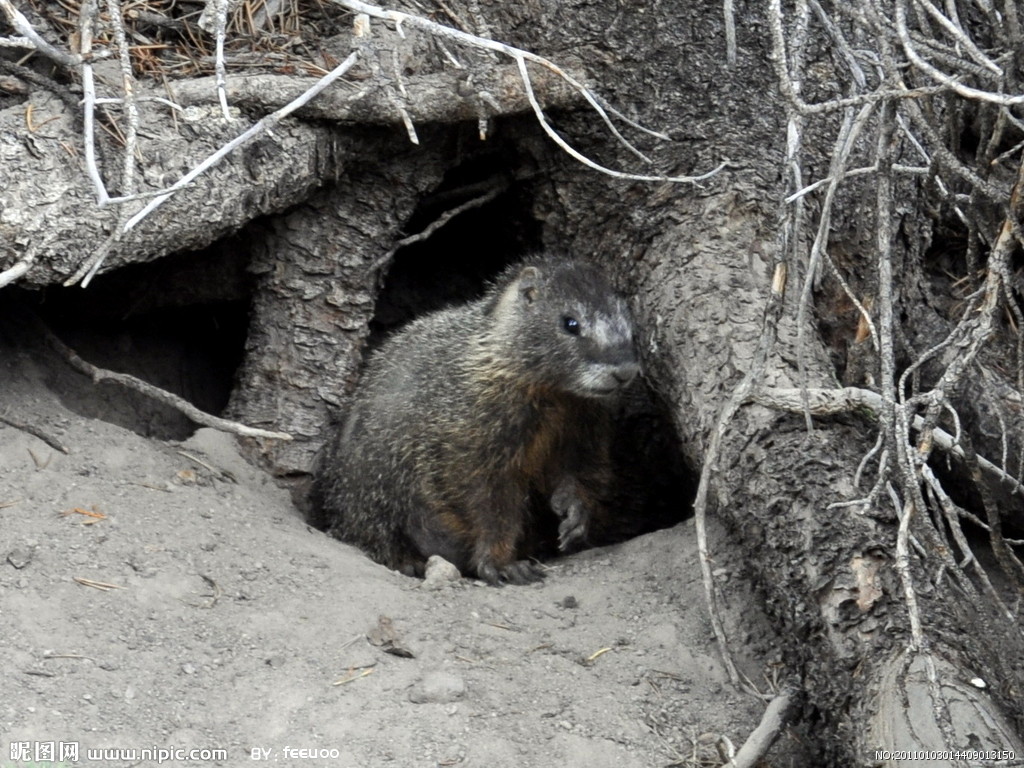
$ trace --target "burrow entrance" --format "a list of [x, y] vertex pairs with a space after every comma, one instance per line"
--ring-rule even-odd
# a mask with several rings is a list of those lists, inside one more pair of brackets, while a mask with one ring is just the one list
[[[53, 287], [39, 291], [15, 291], [65, 343], [94, 365], [133, 375], [187, 399], [202, 410], [220, 416], [229, 402], [244, 356], [254, 280], [247, 270], [249, 262], [248, 234], [244, 232], [197, 252], [167, 257], [152, 263], [130, 266], [96, 278], [88, 289]], [[510, 264], [543, 248], [544, 223], [535, 217], [532, 179], [518, 180], [506, 170], [519, 160], [501, 151], [473, 159], [449, 172], [441, 186], [424, 197], [404, 228], [404, 236], [425, 231], [442, 214], [489, 190], [499, 190], [486, 203], [458, 215], [426, 239], [398, 250], [378, 293], [367, 349], [419, 314], [476, 298]], [[642, 380], [622, 403], [613, 451], [619, 477], [627, 478], [616, 498], [621, 526], [607, 535], [615, 541], [674, 524], [689, 516], [695, 485], [663, 403]], [[51, 361], [51, 385], [68, 407], [87, 417], [107, 420], [151, 438], [185, 440], [197, 426], [173, 409], [111, 383], [93, 384], [65, 365]]]
[[[182, 397], [209, 414], [220, 415], [226, 407], [243, 354], [249, 316], [251, 281], [245, 270], [249, 256], [241, 241], [230, 237], [202, 251], [169, 256], [152, 263], [133, 265], [96, 277], [88, 288], [52, 286], [38, 291], [11, 289], [18, 304], [35, 312], [61, 341], [95, 366], [134, 376]], [[192, 434], [197, 426], [175, 409], [112, 382], [93, 384], [60, 360], [47, 359], [48, 383], [68, 408], [84, 416], [112, 422], [144, 436], [167, 440], [183, 440]]]

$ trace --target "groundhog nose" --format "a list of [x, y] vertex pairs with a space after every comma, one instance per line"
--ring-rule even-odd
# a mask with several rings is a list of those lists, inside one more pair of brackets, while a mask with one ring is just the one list
[[616, 367], [612, 374], [619, 385], [623, 387], [629, 384], [639, 374], [639, 365], [636, 363], [628, 363]]

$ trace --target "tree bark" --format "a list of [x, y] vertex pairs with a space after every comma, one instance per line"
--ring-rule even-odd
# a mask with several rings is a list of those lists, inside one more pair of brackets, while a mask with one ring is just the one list
[[[62, 283], [74, 275], [86, 257], [99, 249], [119, 225], [118, 207], [97, 208], [81, 152], [80, 117], [52, 93], [33, 91], [27, 103], [0, 112], [0, 273], [28, 258], [30, 267], [21, 282], [39, 286]], [[152, 260], [175, 252], [197, 250], [234, 231], [257, 216], [281, 210], [304, 198], [339, 171], [347, 152], [344, 138], [330, 125], [292, 121], [279, 125], [272, 136], [263, 136], [182, 191], [138, 227], [114, 244], [105, 263], [107, 269]], [[177, 127], [167, 119], [164, 107], [141, 105], [155, 131], [140, 140], [140, 152], [146, 160], [142, 190], [154, 190], [170, 184], [252, 121], [244, 119], [225, 121], [212, 106], [196, 107], [178, 119]], [[115, 180], [107, 185], [116, 192], [116, 162], [103, 167]], [[26, 113], [29, 109], [35, 130], [26, 130]], [[113, 157], [112, 141], [106, 151]]]
[[[830, 418], [808, 433], [801, 419], [747, 404], [729, 424], [711, 481], [711, 506], [733, 531], [737, 548], [753, 566], [768, 598], [768, 608], [790, 639], [789, 658], [825, 725], [821, 745], [831, 764], [858, 764], [875, 759], [875, 750], [967, 748], [1022, 750], [1024, 643], [1019, 625], [982, 597], [968, 578], [941, 578], [955, 563], [920, 517], [909, 522], [928, 554], [912, 555], [908, 566], [927, 645], [917, 645], [912, 635], [900, 560], [897, 512], [884, 492], [866, 509], [829, 505], [868, 495], [869, 488], [852, 486], [853, 475], [874, 441], [874, 418]], [[661, 168], [707, 166], [724, 156], [732, 161], [729, 175], [696, 189], [598, 183], [585, 171], [567, 164], [555, 171], [557, 197], [546, 235], [552, 243], [570, 240], [573, 252], [598, 254], [634, 288], [645, 368], [657, 391], [672, 404], [677, 427], [693, 462], [701, 465], [719, 417], [738, 383], [754, 364], [776, 264], [785, 259], [776, 200], [782, 200], [786, 125], [768, 64], [772, 57], [759, 15], [739, 19], [739, 59], [733, 68], [727, 65], [719, 4], [707, 3], [648, 14], [615, 14], [612, 9], [572, 8], [560, 33], [583, 40], [595, 27], [611, 30], [596, 47], [616, 52], [615, 64], [591, 74], [610, 89], [628, 90], [647, 124], [670, 127], [674, 151], [654, 155]], [[803, 322], [803, 350], [798, 350], [796, 303], [803, 279], [803, 268], [790, 271], [786, 309], [758, 386], [832, 388], [839, 382], [812, 312]], [[807, 154], [824, 170], [833, 148], [831, 135], [820, 129], [808, 139]], [[578, 120], [567, 131], [589, 137], [590, 122]], [[856, 221], [856, 200], [841, 215]], [[603, 60], [592, 49], [583, 58], [593, 64]], [[984, 680], [984, 690], [963, 683], [974, 678]], [[803, 357], [805, 379], [798, 376], [798, 355]], [[950, 756], [934, 764], [963, 764]], [[639, 61], [628, 55], [639, 48], [645, 53]], [[842, 232], [860, 235], [859, 224]]]
[[425, 151], [388, 153], [383, 148], [367, 154], [374, 162], [349, 166], [344, 180], [327, 187], [287, 213], [271, 218], [253, 236], [252, 270], [257, 275], [246, 354], [228, 411], [240, 420], [251, 425], [273, 425], [293, 436], [291, 442], [264, 441], [257, 447], [261, 460], [280, 476], [308, 474], [332, 420], [356, 382], [363, 346], [368, 334], [385, 259], [418, 199], [441, 179], [440, 140]]
[[[500, 117], [530, 110], [515, 65], [502, 65], [473, 83], [465, 71], [414, 74], [401, 83], [406, 95], [398, 98], [388, 83], [391, 74], [376, 66], [357, 73], [359, 79], [338, 84], [298, 113], [305, 119], [286, 118], [234, 151], [131, 230], [113, 241], [104, 262], [105, 270], [156, 259], [171, 253], [201, 249], [262, 215], [277, 213], [309, 197], [321, 185], [351, 173], [349, 163], [360, 164], [366, 152], [382, 150], [367, 146], [360, 126], [383, 126], [385, 131], [402, 123], [401, 106], [412, 121], [439, 124]], [[98, 207], [83, 155], [80, 112], [69, 105], [76, 95], [34, 90], [23, 104], [0, 111], [0, 285], [14, 279], [39, 287], [74, 280], [83, 262], [120, 230], [126, 218], [149, 202], [147, 198]], [[219, 110], [214, 77], [139, 88], [140, 123], [147, 129], [140, 134], [137, 152], [144, 170], [135, 193], [154, 193], [169, 186], [263, 116], [290, 102], [313, 84], [316, 79], [277, 75], [229, 78], [226, 89], [236, 113], [226, 120]], [[544, 106], [566, 106], [578, 102], [581, 96], [553, 73], [540, 68], [533, 74], [535, 97]], [[122, 147], [100, 133], [97, 140], [104, 179], [112, 197], [121, 192], [118, 160]], [[188, 109], [169, 117], [167, 106], [146, 98], [169, 96]], [[394, 134], [399, 145], [409, 141], [404, 132]], [[332, 43], [345, 49], [350, 40]], [[486, 103], [477, 97], [486, 90]], [[5, 279], [6, 271], [20, 267]]]
[[[788, 643], [786, 663], [803, 683], [824, 762], [837, 765], [901, 762], [874, 750], [1024, 749], [1024, 639], [1018, 618], [983, 584], [937, 493], [925, 495], [928, 445], [915, 443], [921, 461], [889, 459], [891, 470], [871, 493], [872, 480], [853, 482], [880, 433], [888, 451], [898, 403], [917, 383], [898, 389], [892, 378], [920, 362], [920, 380], [933, 387], [980, 343], [990, 346], [956, 389], [971, 394], [962, 453], [1019, 452], [1021, 382], [998, 364], [1021, 346], [1005, 316], [1020, 318], [1020, 282], [1008, 274], [992, 308], [973, 303], [962, 319], [953, 279], [942, 283], [936, 231], [961, 215], [971, 243], [956, 267], [980, 297], [1000, 255], [999, 231], [1013, 232], [1019, 207], [1004, 173], [977, 180], [961, 168], [965, 135], [934, 137], [928, 120], [955, 123], [949, 101], [929, 103], [938, 114], [918, 119], [916, 102], [896, 87], [899, 30], [868, 14], [884, 6], [895, 16], [904, 6], [873, 0], [858, 17], [840, 3], [815, 16], [880, 28], [876, 95], [819, 113], [798, 103], [839, 98], [836, 85], [861, 66], [856, 56], [828, 58], [828, 25], [809, 38], [798, 33], [813, 4], [798, 4], [790, 53], [774, 49], [776, 2], [729, 17], [718, 0], [628, 6], [579, 0], [522, 3], [454, 2], [448, 8], [480, 31], [557, 60], [570, 51], [605, 97], [633, 118], [670, 136], [667, 142], [623, 128], [651, 161], [649, 168], [613, 138], [592, 110], [554, 112], [558, 134], [605, 166], [659, 175], [696, 175], [728, 159], [728, 170], [698, 186], [611, 180], [539, 141], [540, 130], [508, 127], [533, 199], [533, 214], [549, 247], [600, 261], [633, 294], [645, 373], [670, 410], [689, 462], [708, 471], [709, 505], [733, 533], [731, 556], [747, 560]], [[231, 408], [233, 415], [299, 436], [295, 443], [257, 446], [281, 475], [308, 472], [326, 424], [353, 384], [383, 270], [418, 199], [454, 168], [438, 133], [422, 132], [427, 150], [410, 150], [405, 137], [290, 119], [199, 180], [112, 249], [109, 268], [204, 244], [259, 215], [271, 212], [252, 262], [258, 281], [247, 353]], [[0, 271], [28, 255], [35, 259], [25, 280], [40, 285], [65, 280], [113, 229], [117, 213], [94, 210], [81, 162], [67, 162], [65, 139], [77, 130], [66, 108], [51, 96], [34, 94], [33, 131], [22, 131], [23, 109], [0, 112], [0, 153], [7, 177], [0, 190]], [[901, 357], [872, 353], [844, 367], [887, 397], [885, 408], [816, 419], [811, 431], [802, 417], [736, 398], [737, 388], [833, 389], [840, 386], [836, 362], [857, 357], [858, 322], [828, 317], [832, 308], [878, 298], [871, 315]], [[802, 158], [801, 184], [827, 178], [840, 152], [836, 135], [861, 110], [871, 138], [851, 143], [851, 152], [875, 165], [872, 185], [846, 185], [833, 205], [834, 272], [810, 261], [815, 233], [806, 227], [791, 238], [794, 158]], [[231, 126], [205, 105], [185, 118], [179, 133], [144, 139], [151, 175], [173, 168], [179, 151], [190, 164], [224, 142]], [[1022, 525], [1018, 489], [1005, 482], [997, 493], [980, 481], [949, 504], [968, 507], [1006, 568], [1011, 595], [1013, 558], [999, 525]], [[891, 184], [896, 109], [922, 134], [932, 159], [896, 185], [900, 203], [883, 214], [873, 184]], [[439, 107], [444, 82], [466, 80], [413, 66], [410, 89], [423, 86], [423, 111], [405, 110], [426, 120], [472, 119], [475, 98], [468, 92]], [[304, 113], [306, 120], [388, 121], [394, 92], [362, 100], [328, 100]], [[963, 124], [988, 125], [988, 165], [1019, 138], [980, 108], [958, 112]], [[271, 78], [230, 83], [232, 96], [265, 110], [288, 97], [262, 93], [256, 83], [295, 88], [295, 81]], [[969, 186], [932, 210], [931, 179], [953, 187], [952, 177]], [[965, 333], [925, 362], [920, 353], [962, 325]], [[1018, 408], [1016, 416], [977, 407], [993, 393]], [[182, 100], [208, 102], [208, 83], [182, 86]], [[389, 58], [382, 57], [362, 75], [383, 84]], [[803, 217], [834, 203], [826, 194], [816, 194]], [[951, 87], [915, 92], [920, 99], [948, 96]], [[573, 101], [562, 86], [551, 86], [557, 104]], [[911, 298], [926, 296], [930, 311], [917, 313]], [[495, 70], [494, 82], [510, 84], [508, 70]], [[523, 108], [507, 85], [498, 95]], [[984, 9], [963, 20], [976, 30]], [[937, 425], [939, 405], [921, 412]], [[844, 275], [844, 289], [821, 285]], [[954, 45], [934, 49], [948, 61]], [[975, 322], [983, 309], [991, 328]], [[964, 764], [953, 756], [933, 764]], [[1020, 9], [1007, 3], [1010, 23]], [[736, 32], [735, 62], [728, 42]]]

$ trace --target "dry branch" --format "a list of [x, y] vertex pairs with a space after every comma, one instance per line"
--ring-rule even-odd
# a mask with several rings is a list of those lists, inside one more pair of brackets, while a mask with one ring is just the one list
[[60, 49], [43, 39], [27, 19], [10, 0], [0, 0], [0, 8], [16, 31], [36, 49], [41, 53], [62, 66], [69, 68], [76, 67], [80, 62], [82, 57]]
[[127, 374], [118, 373], [97, 367], [81, 358], [76, 352], [65, 344], [44, 324], [37, 318], [33, 318], [33, 325], [50, 346], [74, 368], [89, 377], [93, 382], [112, 381], [177, 410], [195, 423], [239, 436], [290, 441], [294, 438], [289, 434], [255, 428], [205, 413], [181, 397]]
[[[474, 120], [480, 116], [480, 104], [476, 94], [462, 88], [466, 77], [458, 71], [446, 70], [434, 73], [406, 76], [404, 80], [408, 97], [403, 106], [414, 123], [451, 123]], [[324, 92], [297, 111], [299, 117], [347, 123], [393, 125], [399, 118], [393, 102], [384, 89], [362, 83], [358, 85], [347, 84]], [[275, 110], [301, 96], [309, 87], [310, 78], [284, 75], [253, 74], [242, 76], [228, 76], [226, 83], [227, 98], [237, 106], [258, 110]], [[509, 115], [529, 111], [531, 107], [521, 86], [518, 70], [514, 65], [495, 65], [488, 82], [492, 99], [489, 114], [493, 116]], [[547, 107], [568, 107], [578, 103], [582, 97], [563, 80], [548, 72], [540, 72], [533, 76], [539, 99]], [[172, 88], [176, 101], [182, 105], [213, 103], [216, 99], [212, 78], [197, 78], [174, 83]]]
[[64, 454], [68, 454], [69, 452], [66, 446], [57, 439], [36, 426], [13, 419], [4, 414], [0, 414], [0, 422], [19, 430], [23, 431], [36, 437], [48, 445]]
[[[803, 413], [806, 406], [812, 415], [821, 416], [833, 415], [865, 409], [880, 417], [887, 409], [892, 410], [895, 406], [887, 403], [880, 393], [855, 387], [832, 389], [765, 388], [756, 391], [751, 398], [755, 402], [774, 409], [796, 413]], [[1024, 486], [1003, 469], [986, 459], [978, 457], [979, 466], [996, 481], [1007, 484], [1014, 493], [1024, 496]], [[932, 430], [935, 445], [962, 461], [967, 461], [965, 451], [947, 431], [937, 427]], [[910, 424], [915, 430], [923, 428], [925, 422], [921, 416], [912, 416]]]
[[771, 701], [766, 708], [759, 724], [728, 763], [724, 764], [721, 768], [755, 768], [778, 737], [791, 718], [799, 695], [799, 689], [794, 685], [786, 685]]

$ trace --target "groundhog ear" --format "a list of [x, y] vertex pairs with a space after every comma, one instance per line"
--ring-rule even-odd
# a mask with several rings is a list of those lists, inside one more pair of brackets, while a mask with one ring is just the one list
[[526, 266], [520, 273], [518, 280], [518, 285], [520, 293], [528, 303], [532, 303], [536, 299], [540, 289], [541, 272], [536, 266]]

